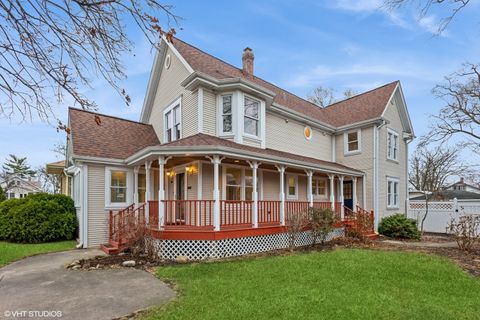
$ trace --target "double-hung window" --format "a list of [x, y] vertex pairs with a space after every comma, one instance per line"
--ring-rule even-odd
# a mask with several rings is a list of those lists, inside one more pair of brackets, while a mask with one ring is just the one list
[[[232, 166], [232, 167], [229, 166], [225, 168], [225, 180], [226, 184], [225, 191], [225, 200], [241, 200], [252, 201], [253, 199], [252, 195], [253, 191], [253, 173], [251, 169], [239, 167]], [[261, 181], [257, 180], [257, 193], [260, 188], [260, 182]]]
[[231, 94], [227, 95], [224, 95], [221, 97], [222, 115], [221, 114], [222, 120], [222, 132], [225, 133], [233, 133], [233, 119], [232, 96]]
[[117, 171], [111, 170], [110, 197], [110, 203], [123, 203], [127, 202], [127, 171]]
[[387, 134], [387, 159], [394, 160], [398, 161], [399, 153], [399, 137], [397, 133], [395, 131], [388, 129]]
[[298, 189], [298, 182], [297, 178], [299, 178], [295, 175], [287, 175], [287, 198], [292, 199], [297, 199], [298, 197], [297, 189]]
[[249, 135], [257, 137], [259, 136], [259, 129], [260, 107], [260, 102], [245, 96], [244, 99], [244, 132]]
[[164, 139], [166, 143], [177, 140], [181, 138], [181, 109], [180, 98], [177, 101], [165, 110], [164, 115], [164, 122], [165, 126]]
[[315, 196], [323, 197], [327, 197], [327, 180], [325, 179], [313, 179], [312, 182], [312, 194]]
[[146, 174], [144, 173], [139, 173], [138, 176], [138, 202], [141, 203], [145, 203], [146, 185]]
[[397, 179], [391, 178], [387, 178], [387, 208], [398, 208], [399, 206], [399, 180]]
[[353, 154], [357, 153], [361, 151], [361, 130], [354, 130], [356, 131], [352, 131], [344, 133], [344, 153], [347, 154]]

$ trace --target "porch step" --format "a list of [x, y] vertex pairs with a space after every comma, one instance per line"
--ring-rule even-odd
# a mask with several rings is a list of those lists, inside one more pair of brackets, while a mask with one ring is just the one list
[[378, 239], [379, 236], [378, 233], [369, 233], [371, 234], [367, 234], [366, 237], [371, 240], [375, 240]]
[[114, 254], [116, 254], [120, 252], [120, 250], [118, 246], [115, 246], [110, 243], [105, 243], [107, 244], [101, 244], [100, 249], [101, 247], [101, 250], [105, 252], [105, 253], [109, 255]]

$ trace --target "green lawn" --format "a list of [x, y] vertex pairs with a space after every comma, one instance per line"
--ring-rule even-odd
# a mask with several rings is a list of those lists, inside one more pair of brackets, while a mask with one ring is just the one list
[[21, 244], [5, 242], [0, 241], [0, 267], [12, 262], [28, 256], [43, 253], [58, 251], [70, 250], [75, 248], [76, 241], [66, 241], [46, 243], [36, 244]]
[[146, 319], [354, 319], [480, 319], [480, 281], [467, 274], [448, 260], [438, 257], [412, 253], [343, 249], [333, 251], [308, 253], [283, 256], [240, 260], [226, 262], [183, 265], [158, 268], [158, 278], [172, 280], [177, 284], [180, 294], [179, 298], [163, 307], [152, 310], [142, 316]]

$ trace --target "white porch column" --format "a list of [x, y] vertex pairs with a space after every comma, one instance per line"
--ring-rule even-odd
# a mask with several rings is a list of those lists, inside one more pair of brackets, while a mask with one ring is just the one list
[[208, 157], [213, 164], [214, 166], [214, 179], [213, 196], [214, 204], [213, 219], [214, 231], [219, 231], [220, 229], [220, 202], [219, 179], [219, 166], [220, 164], [223, 159], [222, 157], [221, 159], [219, 155], [215, 155], [212, 157]]
[[134, 167], [134, 201], [135, 205], [138, 205], [139, 200], [138, 189], [138, 180], [139, 166], [135, 166], [137, 167]]
[[353, 211], [356, 212], [357, 210], [357, 190], [357, 177], [352, 177], [352, 193]]
[[158, 214], [159, 228], [163, 227], [165, 222], [164, 219], [164, 204], [163, 200], [165, 200], [165, 165], [167, 162], [171, 157], [159, 156], [158, 160], [159, 164], [159, 180], [158, 201]]
[[331, 208], [334, 212], [335, 208], [335, 195], [334, 184], [334, 180], [335, 176], [332, 174], [328, 174], [330, 185], [329, 191], [330, 189], [330, 196]]
[[340, 184], [339, 188], [340, 190], [340, 197], [339, 201], [341, 204], [340, 209], [341, 207], [341, 218], [343, 221], [344, 217], [344, 176], [339, 176], [339, 180]]
[[309, 170], [307, 171], [305, 171], [307, 175], [308, 179], [308, 187], [307, 194], [310, 208], [311, 207], [313, 207], [313, 197], [312, 186], [313, 180], [312, 182], [313, 175], [313, 171]]
[[284, 179], [285, 173], [285, 166], [276, 166], [277, 170], [279, 171], [280, 181], [280, 192], [279, 197], [281, 202], [280, 205], [280, 223], [281, 225], [285, 225], [285, 183]]
[[258, 181], [257, 174], [258, 168], [260, 164], [256, 161], [252, 161], [252, 162], [248, 161], [249, 164], [252, 169], [252, 176], [253, 182], [252, 180], [253, 186], [252, 197], [253, 201], [252, 216], [252, 224], [254, 228], [258, 228], [258, 193], [257, 189]]
[[147, 218], [148, 216], [149, 218], [149, 202], [151, 199], [151, 193], [152, 195], [150, 188], [151, 188], [150, 177], [150, 171], [152, 163], [152, 161], [146, 161], [145, 164], [146, 183], [145, 198], [145, 202], [147, 203], [145, 213]]

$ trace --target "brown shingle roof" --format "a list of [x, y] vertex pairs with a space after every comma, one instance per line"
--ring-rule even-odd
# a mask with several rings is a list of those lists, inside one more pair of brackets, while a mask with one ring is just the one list
[[347, 170], [357, 172], [361, 172], [361, 171], [336, 163], [313, 158], [268, 148], [264, 149], [241, 144], [228, 140], [205, 134], [200, 133], [195, 135], [161, 145], [163, 147], [179, 147], [202, 146], [216, 146], [227, 147], [266, 155], [270, 156], [277, 157], [308, 163], [330, 169]]
[[[77, 156], [85, 156], [109, 158], [124, 159], [133, 154], [148, 146], [158, 145], [160, 142], [152, 126], [150, 125], [82, 110], [70, 108], [69, 113], [71, 136], [71, 140], [73, 144], [73, 154]], [[95, 115], [101, 120], [99, 125], [95, 120]]]
[[380, 117], [385, 108], [389, 98], [396, 86], [397, 81], [388, 84], [378, 88], [331, 105], [327, 108], [323, 109], [316, 105], [268, 82], [255, 76], [252, 78], [246, 78], [242, 70], [215, 57], [179, 39], [174, 38], [173, 45], [193, 69], [211, 76], [218, 79], [235, 78], [243, 78], [263, 87], [275, 93], [274, 103], [291, 109], [295, 111], [322, 122], [327, 123], [333, 126], [340, 126], [374, 118]]

